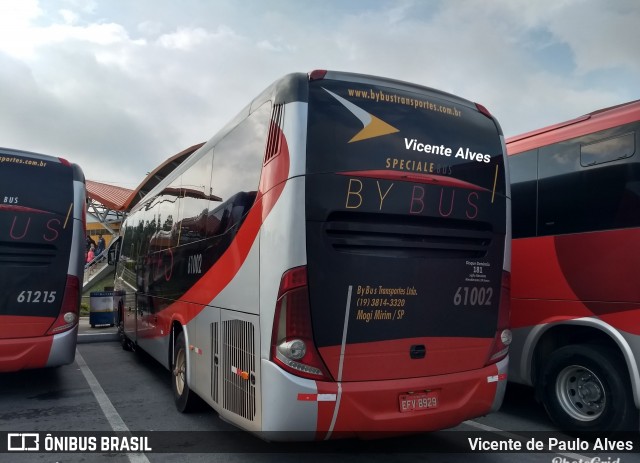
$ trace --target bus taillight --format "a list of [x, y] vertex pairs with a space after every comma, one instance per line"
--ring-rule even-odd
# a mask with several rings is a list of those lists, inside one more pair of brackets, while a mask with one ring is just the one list
[[312, 329], [309, 302], [306, 267], [297, 267], [286, 272], [282, 277], [275, 310], [271, 350], [271, 360], [290, 373], [302, 377], [319, 380], [332, 380], [315, 346]]
[[495, 363], [507, 356], [512, 338], [509, 321], [510, 317], [510, 284], [511, 276], [510, 272], [503, 271], [502, 277], [501, 294], [499, 305], [498, 323], [493, 345], [487, 361], [487, 365]]
[[68, 330], [75, 326], [78, 320], [78, 305], [80, 286], [78, 277], [70, 275], [67, 275], [66, 285], [64, 295], [60, 312], [56, 320], [50, 328], [47, 334], [52, 335]]

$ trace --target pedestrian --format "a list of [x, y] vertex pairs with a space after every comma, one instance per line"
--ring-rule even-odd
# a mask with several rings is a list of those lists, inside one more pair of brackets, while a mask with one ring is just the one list
[[87, 235], [86, 238], [86, 251], [88, 252], [91, 246], [91, 245], [96, 246], [96, 244], [94, 240], [92, 239], [90, 235]]
[[96, 256], [101, 256], [105, 249], [105, 241], [102, 235], [103, 234], [99, 234], [99, 237], [96, 248], [96, 253], [95, 251]]
[[95, 257], [95, 248], [93, 244], [89, 246], [91, 247], [87, 253], [86, 265], [85, 268], [88, 268], [90, 273], [92, 273], [91, 272], [93, 268], [93, 261]]

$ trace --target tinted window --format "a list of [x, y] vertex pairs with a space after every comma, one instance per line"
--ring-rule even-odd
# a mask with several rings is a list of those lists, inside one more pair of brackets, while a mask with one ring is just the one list
[[[638, 134], [638, 124], [630, 124], [625, 126], [607, 130], [539, 149], [539, 160], [540, 181], [539, 188], [539, 212], [538, 231], [540, 235], [570, 233], [627, 227], [640, 225], [640, 163], [636, 162], [638, 158], [621, 156], [620, 143], [632, 136], [636, 145]], [[580, 159], [586, 145], [592, 159], [597, 151], [608, 147], [613, 149], [613, 154], [599, 154], [600, 158], [610, 160], [584, 167]], [[633, 135], [628, 132], [635, 127]]]
[[228, 134], [215, 146], [213, 155], [213, 173], [211, 183], [211, 192], [225, 202], [238, 192], [255, 192], [258, 188], [271, 112], [271, 103], [266, 103], [255, 111]]
[[145, 215], [150, 211], [153, 213], [153, 219], [156, 223], [156, 230], [151, 238], [149, 251], [153, 252], [176, 246], [178, 243], [179, 231], [177, 227], [181, 211], [182, 181], [182, 177], [179, 177], [168, 186], [161, 191], [159, 195], [154, 198], [150, 205], [149, 210]]
[[536, 232], [537, 206], [537, 192], [538, 154], [536, 150], [521, 153], [509, 157], [511, 179], [512, 183], [511, 189], [512, 195], [512, 223], [513, 237], [518, 238], [531, 236], [535, 236]]
[[581, 165], [585, 167], [609, 162], [619, 160], [633, 156], [635, 152], [635, 135], [633, 132], [616, 137], [581, 146]]
[[[415, 93], [404, 90], [372, 85], [334, 81], [318, 81], [310, 83], [307, 153], [307, 173], [314, 173], [370, 170], [377, 171], [394, 171], [409, 174], [425, 174], [450, 177], [466, 181], [484, 188], [504, 194], [504, 176], [502, 148], [497, 127], [492, 119], [471, 108], [446, 99], [442, 95], [416, 89]], [[499, 175], [496, 182], [496, 165]]]
[[216, 200], [217, 198], [211, 196], [211, 177], [213, 157], [213, 150], [209, 150], [183, 173], [181, 186], [182, 208], [180, 215], [179, 234], [179, 245], [186, 244], [205, 238], [206, 234], [207, 218], [211, 205], [211, 199]]

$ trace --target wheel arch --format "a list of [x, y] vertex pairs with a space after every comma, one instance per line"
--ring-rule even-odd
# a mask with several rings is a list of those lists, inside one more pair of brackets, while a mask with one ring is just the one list
[[[168, 360], [169, 369], [173, 371], [173, 364], [175, 352], [176, 339], [181, 332], [183, 334], [185, 342], [185, 353], [187, 365], [191, 366], [190, 359], [191, 350], [189, 349], [190, 343], [188, 330], [186, 328], [179, 319], [173, 319], [171, 322], [170, 337], [168, 355]], [[191, 385], [191, 372], [192, 368], [187, 368], [187, 383]]]
[[548, 357], [550, 353], [562, 347], [574, 344], [587, 344], [612, 348], [626, 364], [628, 377], [631, 383], [634, 401], [636, 408], [640, 409], [640, 373], [638, 368], [637, 359], [629, 343], [618, 330], [602, 320], [593, 318], [582, 318], [558, 322], [544, 323], [531, 330], [525, 342], [523, 354], [527, 359], [522, 363], [523, 377], [536, 387], [538, 394], [537, 378], [540, 373], [542, 362]]

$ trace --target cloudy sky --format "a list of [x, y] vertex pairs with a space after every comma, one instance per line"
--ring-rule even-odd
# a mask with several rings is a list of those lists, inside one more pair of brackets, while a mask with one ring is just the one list
[[483, 104], [498, 118], [507, 137], [640, 97], [640, 1], [631, 0], [174, 0], [0, 0], [0, 145], [62, 156], [81, 165], [88, 179], [133, 188], [164, 159], [196, 143], [207, 140], [266, 86], [286, 73], [318, 69], [334, 69], [386, 76], [441, 89]]

